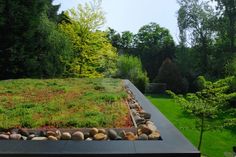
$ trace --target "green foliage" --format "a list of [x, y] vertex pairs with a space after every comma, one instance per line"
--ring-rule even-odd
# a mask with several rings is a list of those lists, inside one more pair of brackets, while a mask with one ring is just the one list
[[73, 44], [73, 50], [75, 54], [74, 59], [68, 63], [68, 67], [67, 71], [68, 75], [76, 76], [81, 77], [95, 77], [110, 76], [114, 73], [115, 69], [117, 55], [115, 50], [109, 42], [106, 33], [98, 30], [105, 22], [105, 18], [104, 13], [101, 8], [101, 1], [93, 1], [95, 2], [90, 4], [86, 3], [85, 6], [79, 5], [77, 10], [71, 9], [65, 12], [65, 14], [69, 19], [70, 22], [62, 21], [59, 26], [62, 31], [66, 34]]
[[[0, 79], [27, 77], [37, 77], [44, 78], [53, 77], [68, 76], [91, 77], [112, 76], [115, 72], [117, 54], [107, 38], [107, 34], [104, 32], [98, 30], [105, 23], [105, 17], [101, 7], [101, 1], [96, 1], [90, 4], [86, 3], [85, 6], [79, 5], [78, 10], [72, 9], [61, 15], [57, 15], [57, 10], [59, 9], [59, 5], [52, 5], [52, 0], [46, 0], [29, 2], [12, 0], [14, 1], [4, 1], [0, 3], [0, 38], [1, 42], [0, 51]], [[57, 22], [61, 23], [57, 27]]]
[[197, 71], [196, 58], [197, 60], [196, 55], [194, 52], [193, 53], [191, 48], [187, 48], [183, 46], [180, 45], [176, 47], [176, 51], [174, 60], [176, 64], [177, 64], [181, 71], [181, 72], [184, 76], [193, 75], [195, 74], [193, 73]]
[[231, 60], [228, 60], [230, 61], [226, 64], [225, 69], [228, 75], [231, 76], [229, 75], [236, 76], [236, 55], [234, 55]]
[[154, 81], [158, 83], [166, 83], [167, 87], [167, 89], [174, 91], [175, 93], [179, 93], [184, 92], [187, 90], [187, 87], [184, 86], [183, 80], [181, 76], [180, 72], [175, 64], [168, 58], [162, 63], [162, 65], [159, 70], [159, 72], [157, 76]]
[[24, 52], [30, 47], [32, 51], [33, 51], [30, 39], [32, 39], [34, 35], [37, 31], [37, 25], [39, 24], [40, 16], [44, 9], [45, 1], [30, 2], [27, 7], [28, 2], [20, 1], [12, 0], [14, 1], [1, 1], [0, 6], [0, 17], [1, 21], [0, 30], [0, 39], [1, 43], [0, 48], [0, 69], [1, 74], [0, 75], [1, 79], [6, 78], [16, 77], [22, 73], [25, 66], [23, 68], [23, 60], [28, 57]]
[[118, 33], [113, 29], [109, 27], [107, 31], [108, 37], [108, 38], [114, 47], [116, 47], [118, 51], [120, 54], [127, 53], [126, 51], [130, 51], [130, 49], [134, 48], [134, 43], [135, 45], [134, 40], [135, 36], [132, 32], [128, 31], [125, 31], [120, 34], [121, 33]]
[[118, 33], [113, 29], [109, 27], [107, 31], [107, 36], [113, 46], [118, 49], [118, 50], [122, 48], [121, 41], [121, 35]]
[[212, 82], [206, 80], [203, 76], [199, 76], [197, 79], [197, 82], [198, 90], [203, 90], [203, 89], [208, 87], [212, 85]]
[[67, 39], [58, 31], [55, 23], [57, 20], [57, 11], [60, 6], [53, 6], [51, 1], [46, 0], [36, 1], [27, 2], [22, 0], [14, 0], [10, 1], [2, 1], [0, 4], [0, 24], [0, 39], [1, 43], [0, 50], [0, 78], [3, 79], [11, 78], [28, 77], [50, 77], [59, 76], [63, 73], [64, 69], [64, 65], [61, 60], [65, 55], [69, 55], [70, 49]]
[[236, 77], [234, 77], [234, 78], [230, 84], [230, 90], [236, 92]]
[[121, 40], [121, 44], [123, 49], [128, 49], [133, 47], [134, 45], [133, 46], [134, 42], [134, 36], [132, 32], [128, 31], [124, 31], [123, 33], [122, 31]]
[[169, 32], [166, 28], [162, 27], [155, 23], [150, 23], [140, 28], [138, 33], [134, 34], [128, 31], [125, 31], [120, 34], [118, 33], [113, 29], [109, 28], [108, 32], [108, 36], [113, 46], [115, 46], [118, 50], [119, 54], [126, 54], [136, 56], [140, 58], [144, 67], [151, 81], [156, 77], [158, 71], [156, 70], [160, 68], [160, 66], [167, 56], [168, 57], [172, 58], [174, 56], [175, 48], [175, 44], [173, 39]]
[[39, 77], [37, 76], [44, 77], [56, 77], [60, 76], [64, 73], [65, 65], [65, 61], [69, 59], [72, 55], [72, 45], [64, 33], [59, 31], [55, 23], [51, 22], [46, 15], [42, 15], [39, 26], [38, 27], [38, 32], [37, 37], [42, 39], [38, 40], [37, 45], [44, 45], [44, 47], [40, 48], [38, 53], [37, 56], [33, 56], [33, 57], [26, 60], [28, 75], [32, 77]]
[[143, 92], [145, 91], [145, 88], [148, 82], [148, 78], [146, 72], [145, 73], [142, 69], [142, 65], [141, 61], [137, 57], [125, 55], [121, 55], [118, 60], [117, 67], [118, 68], [116, 76], [117, 77], [125, 79], [129, 79], [137, 88]]
[[236, 4], [235, 0], [215, 0], [218, 4], [216, 8], [219, 12], [219, 33], [220, 31], [219, 35], [223, 42], [225, 42], [225, 46], [227, 46], [229, 47], [225, 49], [226, 53], [227, 51], [233, 54], [236, 52], [235, 46], [236, 30]]
[[[178, 0], [178, 2], [180, 6], [180, 8], [178, 12], [178, 24], [180, 32], [181, 45], [185, 48], [188, 43], [196, 52], [197, 56], [201, 60], [193, 60], [196, 65], [201, 68], [200, 69], [201, 73], [205, 74], [209, 72], [211, 70], [210, 67], [210, 63], [212, 47], [213, 39], [215, 31], [214, 25], [216, 21], [216, 17], [214, 13], [214, 9], [207, 3], [209, 2], [203, 2], [199, 0]], [[187, 35], [192, 37], [188, 38], [186, 37]], [[186, 44], [187, 41], [191, 41], [187, 43]]]
[[172, 58], [175, 51], [175, 44], [173, 39], [169, 32], [166, 28], [162, 27], [155, 23], [151, 23], [147, 25], [145, 25], [139, 29], [139, 31], [135, 36], [135, 44], [137, 48], [138, 53], [133, 53], [141, 57], [141, 59], [144, 67], [147, 71], [148, 77], [149, 75], [150, 80], [152, 80], [156, 77], [158, 73], [157, 69], [159, 69], [162, 63], [167, 57]]
[[[236, 19], [235, 21], [236, 9], [236, 4], [234, 0], [213, 0], [216, 2], [215, 5], [211, 5], [212, 2], [210, 0], [206, 1], [198, 0], [177, 0], [181, 8], [178, 11], [178, 23], [180, 35], [180, 44], [178, 48], [176, 60], [181, 69], [182, 72], [186, 78], [188, 78], [189, 82], [194, 82], [193, 79], [200, 75], [203, 75], [209, 78], [213, 79], [217, 79], [228, 76], [233, 75], [232, 72], [234, 68], [232, 68], [234, 64], [233, 58], [235, 51]], [[215, 9], [212, 7], [215, 6]]]
[[206, 81], [204, 77], [198, 77], [198, 83], [200, 86], [200, 91], [194, 93], [190, 93], [185, 96], [177, 96], [172, 92], [168, 92], [183, 108], [187, 112], [195, 116], [198, 120], [196, 127], [200, 129], [201, 133], [199, 144], [199, 150], [201, 145], [202, 135], [204, 131], [215, 129], [230, 125], [232, 126], [236, 126], [236, 123], [231, 123], [234, 122], [234, 117], [236, 113], [234, 109], [229, 106], [231, 100], [236, 99], [236, 92], [230, 90], [231, 83], [236, 78], [232, 77], [227, 78], [214, 82]]
[[[236, 90], [231, 90], [231, 88], [232, 84], [235, 79], [235, 77], [230, 77], [220, 80], [217, 81], [213, 83], [209, 81], [205, 80], [204, 76], [200, 76], [197, 81], [199, 86], [199, 92], [193, 93], [188, 93], [185, 97], [181, 96], [177, 96], [174, 94], [170, 92], [173, 97], [180, 102], [186, 110], [186, 111], [190, 112], [199, 117], [203, 116], [206, 118], [215, 118], [221, 115], [222, 112], [227, 112], [231, 110], [231, 108], [229, 105], [230, 101], [236, 98]], [[220, 117], [223, 118], [225, 117]]]

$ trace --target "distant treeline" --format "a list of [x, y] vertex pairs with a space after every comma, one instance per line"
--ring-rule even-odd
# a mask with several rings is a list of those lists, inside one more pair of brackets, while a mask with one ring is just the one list
[[[168, 88], [176, 92], [196, 91], [196, 79], [200, 74], [211, 80], [215, 80], [229, 76], [236, 75], [236, 50], [235, 46], [236, 22], [236, 5], [235, 1], [222, 0], [214, 0], [217, 4], [214, 9], [207, 1], [193, 0], [178, 0], [180, 7], [178, 11], [179, 43], [175, 43], [172, 37], [167, 29], [155, 23], [148, 24], [141, 27], [136, 35], [128, 31], [118, 33], [110, 27], [106, 32], [99, 29], [105, 22], [105, 18], [104, 13], [101, 7], [101, 1], [93, 1], [93, 3], [85, 3], [85, 5], [79, 5], [77, 9], [72, 9], [58, 14], [59, 5], [53, 5], [51, 0], [30, 1], [20, 0], [1, 0], [0, 6], [0, 79], [7, 79], [31, 77], [36, 78], [69, 77], [114, 77], [127, 78], [134, 82], [144, 90], [148, 80], [151, 82], [166, 83]], [[129, 71], [124, 67], [130, 67]], [[118, 56], [123, 55], [123, 58]]]

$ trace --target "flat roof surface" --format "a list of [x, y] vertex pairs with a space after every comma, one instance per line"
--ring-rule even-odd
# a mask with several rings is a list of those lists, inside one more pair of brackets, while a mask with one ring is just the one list
[[200, 152], [189, 142], [155, 106], [153, 106], [147, 98], [128, 80], [125, 80], [125, 84], [132, 92], [135, 98], [146, 112], [151, 113], [151, 119], [157, 127], [161, 134], [163, 140], [135, 141], [127, 141], [123, 140], [119, 141], [71, 141], [73, 140], [65, 141], [23, 141], [0, 140], [0, 157], [8, 157], [12, 156], [16, 157], [20, 156], [24, 157], [53, 156], [100, 156], [128, 156], [144, 156], [173, 157], [200, 157]]

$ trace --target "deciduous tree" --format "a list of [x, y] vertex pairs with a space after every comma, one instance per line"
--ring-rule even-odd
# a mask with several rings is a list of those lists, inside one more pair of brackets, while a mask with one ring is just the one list
[[69, 65], [68, 73], [81, 77], [100, 77], [105, 75], [112, 75], [108, 72], [113, 72], [116, 64], [117, 55], [114, 48], [113, 48], [108, 39], [106, 33], [99, 30], [101, 26], [105, 23], [105, 18], [104, 13], [101, 7], [101, 1], [94, 1], [94, 3], [87, 3], [83, 6], [84, 5], [79, 4], [77, 9], [71, 9], [65, 12], [66, 17], [70, 18], [70, 22], [66, 21], [62, 22], [59, 26], [64, 33], [69, 37], [73, 44], [73, 50], [75, 54], [75, 58], [73, 60]]
[[234, 53], [236, 53], [235, 45], [236, 31], [236, 1], [234, 0], [215, 0], [218, 4], [216, 9], [219, 10], [220, 14], [221, 15], [219, 19], [220, 25], [221, 36], [223, 37], [224, 36], [225, 38], [225, 34], [227, 34], [226, 39], [224, 39], [225, 41], [228, 37], [229, 41], [229, 45], [231, 54]]
[[142, 26], [139, 31], [136, 35], [135, 38], [135, 43], [138, 53], [139, 54], [135, 54], [140, 56], [145, 69], [146, 69], [150, 80], [152, 80], [155, 78], [162, 63], [167, 57], [171, 58], [174, 56], [175, 48], [175, 44], [173, 39], [168, 30], [162, 27], [155, 23], [150, 23], [150, 24]]
[[199, 91], [195, 93], [190, 93], [185, 96], [177, 96], [172, 92], [167, 92], [172, 95], [175, 99], [183, 108], [187, 112], [195, 116], [197, 121], [196, 126], [200, 131], [199, 142], [198, 148], [200, 151], [203, 138], [204, 132], [210, 130], [222, 128], [226, 126], [236, 126], [235, 120], [236, 110], [229, 106], [230, 105], [230, 101], [236, 98], [236, 91], [231, 89], [231, 85], [235, 77], [229, 77], [225, 79], [219, 80], [215, 82], [206, 81], [204, 77], [200, 76], [198, 79]]
[[[178, 12], [178, 24], [180, 32], [180, 37], [182, 46], [186, 46], [186, 44], [189, 44], [195, 51], [198, 55], [199, 60], [195, 60], [198, 61], [198, 67], [200, 67], [200, 71], [204, 74], [205, 74], [210, 71], [210, 60], [212, 53], [212, 48], [215, 32], [215, 30], [214, 25], [216, 21], [216, 17], [214, 13], [214, 9], [206, 2], [199, 0], [178, 0], [178, 2], [180, 6], [180, 8]], [[185, 37], [189, 35], [189, 38]], [[186, 43], [187, 41], [191, 41], [187, 43]]]

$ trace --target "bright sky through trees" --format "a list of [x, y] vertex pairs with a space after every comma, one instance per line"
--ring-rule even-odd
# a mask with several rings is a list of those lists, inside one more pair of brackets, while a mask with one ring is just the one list
[[[150, 23], [151, 22], [155, 22], [168, 29], [169, 29], [172, 35], [176, 42], [178, 41], [177, 12], [179, 7], [176, 0], [103, 0], [102, 3], [103, 10], [106, 12], [106, 23], [105, 30], [108, 26], [119, 32], [126, 31], [130, 31], [136, 33], [142, 26]], [[76, 7], [78, 3], [84, 3], [92, 0], [55, 0], [53, 4], [61, 4], [60, 11], [70, 9], [68, 8]]]

